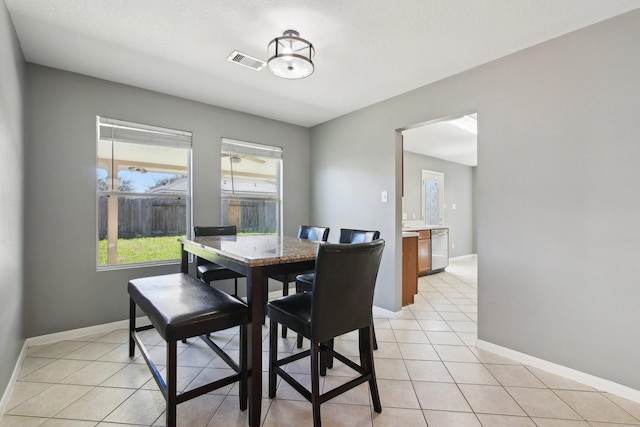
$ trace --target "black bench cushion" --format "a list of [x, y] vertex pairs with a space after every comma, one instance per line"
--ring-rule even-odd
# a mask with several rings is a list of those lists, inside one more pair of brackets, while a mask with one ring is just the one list
[[246, 304], [226, 293], [210, 286], [186, 274], [179, 273], [129, 280], [128, 291], [131, 298], [135, 303], [147, 316], [160, 335], [166, 340], [178, 340], [232, 327], [248, 322], [248, 312]]

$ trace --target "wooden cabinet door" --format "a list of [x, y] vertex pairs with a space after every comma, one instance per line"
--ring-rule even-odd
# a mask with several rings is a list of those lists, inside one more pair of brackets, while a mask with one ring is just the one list
[[416, 235], [415, 237], [404, 237], [402, 247], [402, 261], [403, 265], [402, 282], [402, 305], [404, 306], [413, 303], [415, 294], [417, 294], [418, 268], [418, 239]]
[[429, 233], [429, 237], [423, 237], [422, 232], [418, 242], [418, 271], [420, 275], [425, 275], [431, 268], [431, 246], [430, 231]]

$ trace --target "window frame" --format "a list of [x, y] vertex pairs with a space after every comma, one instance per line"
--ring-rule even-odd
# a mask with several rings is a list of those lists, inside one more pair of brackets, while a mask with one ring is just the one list
[[[184, 199], [185, 209], [185, 226], [186, 236], [190, 235], [193, 208], [192, 179], [192, 144], [193, 134], [190, 132], [98, 116], [96, 116], [96, 179], [95, 183], [96, 209], [95, 265], [97, 271], [104, 271], [135, 268], [151, 266], [173, 265], [181, 263], [181, 257], [163, 260], [109, 264], [100, 264], [100, 239], [101, 231], [100, 200], [102, 196], [124, 198], [133, 197], [143, 199], [158, 199], [177, 200]], [[101, 189], [99, 175], [101, 169], [107, 170], [107, 179], [117, 179], [119, 172], [123, 170], [117, 164], [134, 161], [130, 159], [120, 160], [116, 159], [113, 151], [115, 142], [122, 143], [129, 143], [154, 147], [166, 147], [182, 149], [186, 150], [186, 193], [182, 191], [157, 192], [123, 191], [116, 189]], [[111, 136], [112, 152], [110, 157], [100, 157], [100, 139], [104, 140], [105, 133], [103, 127], [111, 127], [112, 131]], [[121, 132], [114, 136], [113, 128], [118, 128]], [[116, 224], [116, 234], [120, 234], [119, 224]], [[176, 167], [176, 175], [181, 174], [180, 167]], [[173, 173], [165, 171], [160, 173]], [[111, 186], [115, 185], [112, 180]], [[108, 222], [108, 213], [106, 220]]]
[[[275, 202], [276, 208], [275, 233], [256, 233], [259, 234], [269, 234], [282, 235], [284, 211], [283, 208], [283, 172], [284, 164], [282, 147], [271, 145], [238, 140], [223, 137], [221, 143], [221, 161], [220, 182], [219, 186], [220, 192], [220, 204], [221, 222], [225, 222], [223, 218], [228, 217], [223, 211], [227, 201], [240, 200], [262, 202], [266, 200], [271, 200]], [[223, 189], [223, 182], [226, 176], [222, 164], [225, 157], [229, 157], [231, 167], [230, 178], [232, 181], [231, 187], [234, 188], [233, 182], [236, 178], [233, 172], [233, 163], [230, 158], [233, 156], [243, 156], [247, 158], [260, 158], [268, 160], [272, 159], [277, 161], [277, 169], [275, 175], [276, 193], [275, 197], [269, 195], [261, 192], [257, 192], [253, 193], [244, 191], [235, 192], [230, 193]], [[242, 233], [242, 228], [238, 226], [238, 231]], [[231, 222], [223, 225], [235, 225]]]

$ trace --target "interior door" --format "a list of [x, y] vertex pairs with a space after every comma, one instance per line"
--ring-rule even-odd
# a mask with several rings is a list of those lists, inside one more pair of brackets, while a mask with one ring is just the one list
[[426, 170], [422, 170], [422, 219], [426, 225], [444, 225], [444, 173]]

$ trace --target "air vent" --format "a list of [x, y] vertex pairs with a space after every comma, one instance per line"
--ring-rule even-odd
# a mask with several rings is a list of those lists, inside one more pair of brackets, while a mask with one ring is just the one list
[[259, 71], [265, 67], [266, 63], [263, 61], [245, 54], [241, 53], [237, 51], [234, 51], [228, 56], [227, 61], [241, 65], [250, 68], [254, 70]]

